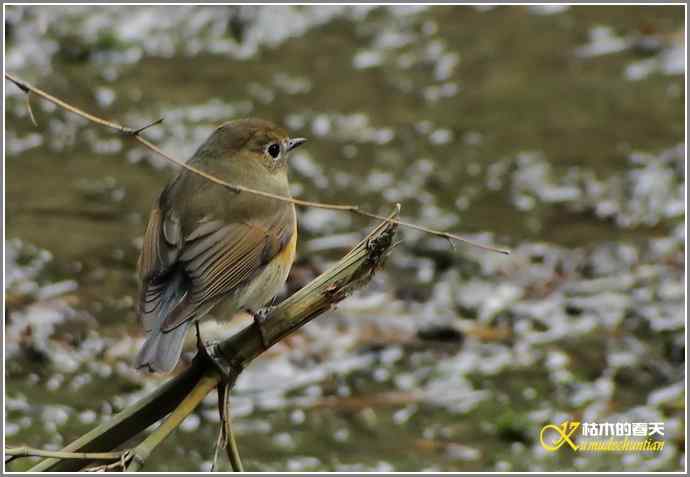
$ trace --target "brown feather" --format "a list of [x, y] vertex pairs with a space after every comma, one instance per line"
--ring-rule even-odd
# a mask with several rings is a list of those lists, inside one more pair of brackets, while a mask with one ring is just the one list
[[[139, 298], [138, 314], [147, 332], [147, 339], [137, 359], [138, 366], [153, 370], [168, 370], [173, 368], [181, 351], [181, 343], [192, 320], [203, 318], [211, 309], [225, 299], [236, 309], [263, 305], [283, 284], [294, 258], [296, 238], [296, 219], [294, 205], [244, 193], [235, 194], [187, 171], [181, 171], [164, 189], [149, 218], [138, 267], [141, 286]], [[199, 148], [189, 162], [197, 168], [234, 183], [280, 195], [290, 195], [287, 174], [287, 154], [278, 161], [266, 154], [268, 143], [287, 140], [287, 132], [264, 121], [250, 119], [229, 122], [217, 129]]]
[[205, 227], [204, 233], [196, 229], [189, 234], [181, 252], [179, 259], [185, 272], [191, 279], [191, 289], [185, 298], [164, 321], [161, 326], [164, 332], [172, 330], [182, 323], [200, 315], [202, 310], [214, 305], [217, 301], [236, 290], [259, 273], [288, 243], [294, 232], [294, 208], [290, 205], [276, 207], [275, 213], [264, 224], [257, 222], [227, 224], [212, 232], [206, 223], [198, 227]]
[[154, 207], [151, 212], [145, 233], [142, 250], [138, 263], [138, 271], [139, 275], [142, 280], [158, 267], [158, 249], [161, 214], [159, 207]]

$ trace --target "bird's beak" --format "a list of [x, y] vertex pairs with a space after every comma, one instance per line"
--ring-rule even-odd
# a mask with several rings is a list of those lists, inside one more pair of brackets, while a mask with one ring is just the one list
[[289, 138], [287, 142], [287, 151], [290, 151], [300, 146], [306, 142], [308, 140], [305, 138]]

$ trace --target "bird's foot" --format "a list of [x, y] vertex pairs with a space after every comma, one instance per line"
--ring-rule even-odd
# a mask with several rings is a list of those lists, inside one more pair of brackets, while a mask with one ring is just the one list
[[264, 307], [257, 311], [247, 310], [247, 311], [253, 318], [256, 326], [259, 333], [264, 350], [267, 350], [270, 346], [263, 325], [271, 311], [272, 311], [273, 307]]
[[213, 361], [211, 354], [208, 347], [203, 341], [201, 335], [199, 323], [197, 320], [195, 323], [197, 351], [201, 354]]
[[229, 384], [233, 383], [241, 372], [244, 366], [241, 362], [229, 361], [224, 355], [217, 342], [204, 343], [200, 331], [199, 323], [195, 322], [198, 356], [205, 360], [210, 361], [219, 373], [224, 383]]

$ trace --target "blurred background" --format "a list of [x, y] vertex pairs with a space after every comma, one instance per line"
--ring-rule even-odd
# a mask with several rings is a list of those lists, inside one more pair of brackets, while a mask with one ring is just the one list
[[[511, 247], [510, 257], [457, 245], [410, 230], [400, 230], [402, 242], [370, 286], [267, 352], [240, 377], [231, 405], [240, 449], [248, 471], [429, 471], [684, 470], [684, 255], [684, 16], [683, 6], [533, 7], [173, 6], [5, 6], [6, 67], [9, 72], [98, 115], [138, 128], [162, 116], [166, 121], [144, 134], [176, 158], [187, 159], [219, 122], [252, 115], [272, 120], [311, 142], [292, 157], [291, 176], [294, 195], [313, 201], [353, 203], [382, 214], [401, 201], [404, 219]], [[149, 209], [174, 169], [150, 152], [33, 97], [31, 102], [39, 127], [32, 126], [22, 93], [6, 80], [5, 433], [7, 443], [56, 450], [153, 390], [166, 379], [139, 374], [130, 363], [144, 336], [132, 310], [136, 289], [135, 266]], [[544, 452], [538, 440], [542, 425], [572, 420], [665, 422], [665, 448], [659, 454]], [[338, 258], [374, 225], [371, 221], [321, 209], [298, 210], [302, 237], [288, 289], [295, 290]], [[219, 426], [214, 394], [147, 462], [147, 470], [209, 470]]]

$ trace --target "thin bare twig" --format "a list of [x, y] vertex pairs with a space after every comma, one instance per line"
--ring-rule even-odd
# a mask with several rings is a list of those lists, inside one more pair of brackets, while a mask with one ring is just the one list
[[134, 455], [132, 451], [128, 449], [128, 451], [123, 452], [121, 457], [118, 461], [107, 464], [104, 464], [92, 467], [88, 467], [83, 471], [88, 472], [102, 472], [121, 471], [125, 471], [129, 462], [133, 459]]
[[33, 112], [30, 101], [30, 91], [25, 94], [26, 101], [26, 105], [30, 118], [32, 122], [35, 127], [38, 127], [38, 125]]
[[[238, 193], [244, 192], [280, 201], [291, 203], [298, 206], [348, 212], [357, 215], [378, 220], [386, 220], [385, 216], [362, 210], [357, 205], [320, 203], [273, 194], [226, 182], [197, 168], [170, 156], [140, 135], [146, 129], [160, 123], [162, 119], [138, 129], [133, 129], [88, 113], [59, 99], [28, 83], [6, 72], [5, 77], [27, 94], [32, 93], [66, 110], [82, 117], [92, 122], [114, 130], [133, 138], [152, 151], [169, 161], [216, 184]], [[395, 218], [395, 223], [404, 227], [417, 230], [452, 241], [462, 242], [475, 247], [508, 255], [510, 251], [506, 249], [479, 243], [452, 233], [437, 230], [401, 220]]]
[[131, 135], [136, 136], [140, 134], [147, 129], [162, 123], [164, 120], [164, 118], [161, 118], [148, 124], [132, 132]]
[[243, 472], [244, 470], [240, 457], [239, 450], [234, 435], [231, 422], [230, 395], [231, 386], [225, 383], [222, 404], [223, 408], [222, 421], [221, 425], [223, 426], [224, 442], [229, 460], [232, 468], [234, 472]]
[[224, 446], [233, 472], [244, 472], [238, 448], [232, 428], [231, 418], [230, 401], [231, 384], [227, 382], [222, 382], [217, 385], [218, 403], [218, 407], [220, 418], [220, 425], [218, 438], [216, 442], [211, 470], [213, 472], [216, 468], [220, 448]]
[[92, 453], [76, 452], [54, 451], [33, 448], [25, 446], [19, 447], [6, 447], [4, 450], [6, 456], [10, 456], [14, 459], [24, 457], [53, 457], [61, 459], [103, 460], [111, 460], [120, 459], [124, 452], [110, 452]]
[[210, 470], [211, 473], [216, 471], [219, 454], [220, 448], [224, 446], [223, 439], [224, 431], [222, 421], [219, 427], [218, 437], [217, 438], [214, 449], [214, 454]]
[[124, 471], [126, 467], [123, 464], [120, 459], [117, 461], [109, 464], [105, 464], [92, 467], [88, 467], [83, 470], [85, 472], [97, 473], [100, 472], [105, 472]]

